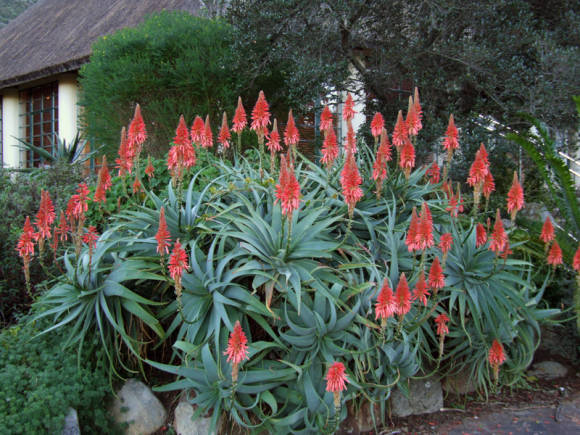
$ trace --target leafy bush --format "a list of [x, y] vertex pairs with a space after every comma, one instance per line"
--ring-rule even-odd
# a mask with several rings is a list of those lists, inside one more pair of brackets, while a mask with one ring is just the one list
[[[425, 168], [406, 173], [392, 164], [378, 199], [375, 193], [373, 152], [361, 141], [357, 155], [347, 163], [359, 168], [364, 195], [354, 208], [344, 203], [342, 181], [358, 177], [344, 175], [344, 157], [327, 171], [304, 157], [290, 165], [300, 187], [299, 208], [287, 216], [278, 204], [283, 176], [276, 187], [277, 168], [259, 168], [256, 159], [235, 155], [235, 166], [208, 154], [181, 181], [169, 180], [166, 191], [132, 195], [121, 212], [108, 221], [95, 247], [85, 245], [79, 255], [69, 252], [63, 256], [66, 271], [39, 301], [40, 317], [50, 317], [56, 330], [70, 324], [69, 344], [78, 344], [97, 333], [113, 370], [135, 370], [142, 360], [179, 378], [158, 390], [189, 390], [188, 400], [198, 405], [198, 414], [211, 412], [214, 428], [223, 412], [245, 428], [283, 432], [333, 432], [348, 410], [342, 403], [353, 400], [385, 404], [393, 387], [407, 391], [407, 378], [435, 370], [443, 374], [466, 369], [483, 390], [497, 383], [487, 359], [493, 341], [502, 342], [508, 358], [498, 380], [505, 385], [519, 381], [539, 341], [539, 323], [556, 312], [538, 308], [545, 284], [534, 285], [533, 267], [518, 243], [511, 242], [514, 256], [497, 257], [488, 243], [476, 243], [476, 224], [485, 215], [457, 216], [447, 188], [427, 181]], [[230, 333], [238, 321], [248, 341], [248, 356], [239, 373], [226, 356]], [[341, 396], [329, 391], [324, 375], [335, 361], [345, 364], [348, 383]], [[376, 310], [379, 291], [385, 295], [387, 286], [394, 291], [401, 307], [398, 314], [380, 320]], [[421, 209], [422, 231], [433, 239], [418, 251], [408, 247], [414, 210]], [[420, 286], [422, 276], [428, 276], [431, 295], [407, 301], [404, 284], [411, 290]], [[434, 319], [443, 314], [451, 318], [442, 343]], [[166, 218], [169, 257], [160, 243], [161, 210]], [[445, 280], [441, 285], [429, 274], [441, 258]], [[179, 276], [178, 239], [187, 256], [186, 269]], [[454, 244], [445, 255], [440, 244], [443, 234], [449, 234]], [[153, 349], [171, 345], [174, 350], [172, 357]], [[384, 414], [372, 416], [378, 423]]]
[[106, 410], [106, 404], [109, 398], [110, 390], [107, 374], [103, 364], [104, 354], [93, 337], [88, 337], [82, 347], [83, 352], [92, 358], [78, 361], [76, 352], [63, 350], [64, 330], [36, 337], [49, 324], [45, 323], [28, 323], [30, 318], [23, 318], [19, 324], [3, 330], [0, 334], [0, 411], [0, 423], [3, 433], [10, 434], [33, 433], [60, 433], [63, 427], [65, 417], [71, 407], [77, 410], [81, 432], [86, 433], [114, 433], [115, 429]]

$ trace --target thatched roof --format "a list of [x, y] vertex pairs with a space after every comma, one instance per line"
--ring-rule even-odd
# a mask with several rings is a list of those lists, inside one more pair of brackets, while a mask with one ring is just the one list
[[0, 89], [60, 73], [77, 70], [89, 58], [92, 43], [99, 37], [111, 33], [122, 28], [135, 26], [142, 22], [147, 15], [164, 10], [184, 10], [196, 15], [201, 7], [199, 0], [41, 0], [0, 30]]

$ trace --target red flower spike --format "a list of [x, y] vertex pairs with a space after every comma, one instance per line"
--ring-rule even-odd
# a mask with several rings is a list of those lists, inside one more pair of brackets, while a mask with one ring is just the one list
[[417, 126], [419, 132], [422, 128], [422, 120], [423, 114], [419, 98], [419, 92], [417, 87], [415, 87], [414, 93], [414, 97], [413, 101], [415, 113], [417, 118]]
[[490, 196], [493, 191], [495, 191], [495, 186], [494, 179], [489, 169], [485, 177], [483, 185], [483, 189], [482, 189], [484, 197], [489, 200]]
[[102, 177], [102, 182], [105, 192], [109, 190], [112, 186], [112, 181], [111, 176], [109, 172], [108, 167], [106, 155], [103, 155], [103, 158], [101, 163], [101, 167], [99, 173], [99, 177]]
[[325, 132], [329, 130], [333, 127], [333, 115], [328, 106], [326, 104], [320, 116], [320, 128], [319, 126], [320, 131]]
[[[191, 142], [197, 145], [202, 145], [203, 139], [205, 132], [205, 124], [202, 118], [198, 114], [195, 118], [191, 128]], [[178, 145], [185, 145], [185, 143], [177, 143], [174, 138], [174, 142]]]
[[458, 135], [458, 131], [455, 125], [454, 120], [453, 114], [451, 114], [449, 120], [448, 127], [446, 131], [444, 140], [443, 141], [443, 146], [445, 150], [450, 151], [455, 150], [459, 148]]
[[398, 149], [405, 144], [408, 140], [408, 129], [405, 122], [403, 118], [402, 111], [399, 111], [393, 133], [392, 140], [393, 145]]
[[143, 191], [141, 183], [138, 177], [136, 175], [134, 182], [132, 186], [132, 190], [134, 194], [136, 194], [142, 191]]
[[524, 204], [524, 194], [523, 189], [518, 179], [517, 174], [514, 170], [513, 182], [507, 197], [507, 209], [511, 216], [511, 220], [514, 221], [516, 216], [517, 212], [523, 208]]
[[247, 342], [248, 341], [244, 332], [243, 331], [239, 321], [236, 321], [234, 328], [229, 337], [227, 350], [223, 354], [228, 356], [227, 361], [235, 365], [239, 364], [245, 360], [249, 359]]
[[168, 266], [171, 278], [175, 281], [176, 294], [178, 298], [181, 296], [181, 281], [184, 270], [188, 269], [188, 265], [189, 261], [186, 251], [182, 247], [179, 239], [177, 239], [170, 257]]
[[230, 147], [230, 143], [229, 141], [231, 138], [231, 134], [228, 126], [227, 115], [225, 111], [223, 114], [222, 120], [222, 124], [218, 138], [218, 143], [220, 143], [224, 149], [228, 149]]
[[440, 168], [437, 163], [438, 162], [434, 161], [429, 168], [426, 173], [426, 174], [429, 178], [429, 183], [431, 184], [435, 184], [439, 183], [440, 179]]
[[[173, 139], [173, 143], [179, 146], [190, 145], [191, 143], [187, 126], [184, 119], [183, 115], [181, 115], [179, 121], [175, 136]], [[196, 138], [200, 138], [200, 133], [198, 132], [199, 126], [195, 122], [201, 121], [203, 123], [200, 117], [196, 117], [192, 131], [192, 138], [194, 134], [194, 127], [195, 131]]]
[[417, 300], [423, 303], [426, 308], [427, 304], [427, 298], [429, 295], [425, 279], [424, 271], [421, 270], [419, 278], [415, 286], [413, 296], [413, 300]]
[[34, 254], [34, 243], [38, 235], [35, 234], [33, 226], [31, 225], [29, 216], [27, 216], [23, 227], [23, 231], [21, 235], [17, 244], [17, 250], [20, 257], [24, 259], [30, 259]]
[[362, 181], [353, 153], [347, 153], [346, 161], [343, 169], [341, 173], [341, 181], [342, 193], [348, 206], [349, 217], [352, 219], [356, 203], [363, 197], [363, 193], [360, 187]]
[[279, 183], [276, 187], [276, 203], [280, 201], [283, 214], [288, 216], [290, 220], [294, 210], [298, 210], [300, 201], [300, 186], [295, 176], [293, 168], [287, 161], [285, 156], [281, 156], [280, 170]]
[[56, 239], [58, 235], [58, 239], [62, 242], [67, 241], [68, 237], [67, 235], [69, 230], [69, 229], [64, 212], [64, 211], [61, 210], [60, 217], [59, 226], [55, 228], [55, 239]]
[[476, 248], [480, 248], [479, 247], [484, 245], [487, 241], [487, 234], [486, 229], [484, 225], [480, 223], [478, 223], [476, 227]]
[[391, 287], [389, 285], [387, 278], [385, 278], [381, 289], [377, 298], [377, 301], [375, 305], [375, 319], [386, 319], [394, 315], [396, 311], [396, 306], [395, 301]]
[[409, 136], [417, 136], [420, 129], [419, 126], [420, 121], [419, 121], [415, 112], [415, 107], [413, 102], [413, 98], [409, 95], [409, 100], [407, 116], [405, 121], [408, 131]]
[[325, 378], [327, 382], [326, 391], [335, 393], [345, 391], [346, 387], [347, 378], [344, 364], [340, 362], [336, 362], [329, 368]]
[[154, 175], [155, 169], [152, 163], [151, 157], [149, 154], [148, 158], [147, 167], [146, 165], [145, 173], [148, 177], [150, 180]]
[[95, 226], [89, 226], [86, 233], [82, 235], [82, 241], [88, 245], [90, 251], [92, 251], [96, 246], [96, 242], [98, 241], [99, 235], [97, 231]]
[[280, 135], [278, 131], [277, 122], [275, 118], [272, 130], [269, 134], [268, 136], [268, 140], [267, 144], [266, 144], [270, 152], [273, 154], [282, 150], [282, 148], [280, 144]]
[[469, 175], [467, 182], [471, 187], [482, 186], [489, 171], [485, 161], [480, 152], [478, 151], [476, 154], [475, 159], [470, 168]]
[[333, 165], [334, 161], [338, 158], [339, 152], [336, 135], [334, 130], [331, 126], [327, 131], [326, 137], [324, 139], [323, 145], [321, 151], [322, 155], [321, 162], [326, 165], [328, 169]]
[[437, 335], [442, 336], [446, 336], [449, 332], [449, 330], [447, 324], [449, 322], [449, 318], [448, 317], [445, 313], [441, 313], [435, 318], [435, 322], [437, 325]]
[[295, 124], [294, 118], [292, 114], [291, 108], [288, 115], [288, 120], [284, 134], [284, 141], [287, 146], [296, 146], [299, 142], [300, 139], [299, 132]]
[[159, 225], [158, 230], [155, 236], [157, 243], [157, 253], [160, 255], [169, 254], [169, 248], [171, 237], [170, 233], [167, 226], [164, 207], [162, 207], [160, 212], [159, 221]]
[[410, 223], [405, 242], [408, 248], [409, 252], [412, 252], [418, 249], [416, 242], [417, 236], [419, 229], [419, 219], [416, 211], [416, 207], [413, 207]]
[[345, 121], [349, 121], [353, 118], [356, 113], [354, 109], [354, 102], [351, 93], [348, 93], [344, 104], [343, 112], [342, 116]]
[[50, 198], [49, 192], [41, 189], [41, 198], [39, 210], [36, 216], [35, 224], [38, 228], [38, 232], [37, 236], [39, 240], [43, 240], [48, 239], [52, 237], [51, 228], [50, 228], [56, 217], [53, 204]]
[[433, 231], [433, 227], [431, 215], [429, 208], [426, 202], [423, 202], [418, 222], [417, 231], [415, 235], [415, 245], [416, 249], [423, 250], [432, 247], [434, 244]]
[[202, 147], [205, 148], [209, 148], [213, 147], [213, 133], [211, 127], [209, 115], [207, 115], [205, 120], [204, 129], [204, 133], [202, 137]]
[[415, 150], [413, 145], [410, 140], [407, 140], [401, 149], [400, 156], [400, 165], [401, 169], [405, 172], [406, 177], [408, 178], [410, 174], [410, 171], [414, 168], [415, 164]]
[[258, 99], [252, 111], [252, 120], [251, 129], [257, 132], [264, 131], [266, 127], [270, 124], [270, 118], [269, 107], [267, 102], [263, 91], [260, 91]]
[[494, 252], [498, 255], [503, 251], [505, 247], [508, 242], [508, 237], [504, 229], [500, 213], [498, 208], [496, 214], [496, 219], [493, 231], [491, 235], [491, 240], [490, 244], [489, 249]]
[[441, 251], [445, 254], [449, 251], [453, 243], [453, 238], [451, 234], [452, 233], [445, 233], [440, 236], [440, 247]]
[[555, 235], [554, 232], [554, 228], [551, 221], [550, 217], [546, 217], [546, 219], [543, 225], [540, 237], [540, 240], [547, 244], [554, 240]]
[[575, 271], [580, 272], [580, 244], [573, 258], [573, 267]]
[[373, 137], [377, 140], [381, 134], [384, 127], [385, 123], [384, 119], [381, 113], [377, 112], [374, 116], [371, 122], [370, 126]]
[[351, 120], [347, 121], [347, 132], [345, 148], [346, 153], [355, 154], [357, 153], [356, 135], [355, 134], [352, 124]]
[[127, 171], [130, 175], [131, 174], [133, 163], [130, 153], [128, 145], [126, 131], [124, 126], [121, 131], [121, 137], [120, 144], [118, 152], [119, 156], [115, 161], [119, 176], [124, 176]]
[[555, 267], [563, 263], [563, 260], [562, 251], [557, 241], [554, 241], [549, 251], [547, 259], [548, 264], [549, 264]]
[[411, 305], [411, 295], [409, 289], [408, 283], [406, 278], [405, 273], [402, 273], [399, 279], [395, 295], [396, 313], [401, 316], [403, 316], [410, 311]]
[[141, 112], [140, 106], [141, 105], [137, 104], [134, 115], [133, 119], [130, 124], [127, 138], [128, 142], [129, 148], [133, 150], [133, 157], [139, 154], [141, 145], [144, 143], [147, 138], [147, 134], [145, 124], [142, 117]]
[[504, 363], [506, 359], [505, 353], [502, 344], [495, 338], [489, 351], [488, 360], [491, 366], [498, 366]]
[[238, 98], [238, 104], [234, 116], [232, 129], [235, 133], [240, 134], [247, 125], [246, 113], [242, 103], [241, 97]]
[[428, 281], [428, 287], [436, 292], [440, 289], [445, 288], [445, 280], [444, 276], [438, 257], [435, 258], [430, 269]]
[[97, 203], [101, 202], [106, 203], [106, 195], [104, 187], [102, 183], [102, 178], [99, 171], [99, 173], [97, 185], [93, 199], [93, 201]]

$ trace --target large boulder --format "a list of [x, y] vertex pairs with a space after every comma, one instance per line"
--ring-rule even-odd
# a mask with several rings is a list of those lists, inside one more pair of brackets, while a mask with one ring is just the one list
[[[211, 419], [203, 416], [198, 417], [195, 421], [193, 417], [195, 410], [194, 408], [186, 399], [183, 395], [174, 411], [174, 421], [173, 426], [177, 434], [178, 435], [210, 435]], [[219, 429], [220, 423], [219, 421], [217, 429]]]
[[470, 375], [469, 370], [465, 369], [459, 372], [446, 376], [443, 381], [442, 387], [445, 392], [457, 394], [466, 394], [474, 392], [477, 390], [477, 383], [474, 377]]
[[403, 417], [411, 415], [423, 414], [437, 412], [443, 407], [443, 398], [441, 384], [439, 381], [432, 378], [426, 379], [411, 379], [409, 387], [409, 397], [407, 397], [398, 389], [393, 390], [391, 394], [391, 404], [392, 414], [396, 416]]
[[111, 412], [115, 421], [120, 425], [127, 423], [126, 435], [145, 435], [152, 434], [163, 426], [167, 417], [166, 411], [161, 403], [148, 387], [140, 381], [129, 378], [118, 393], [112, 405]]

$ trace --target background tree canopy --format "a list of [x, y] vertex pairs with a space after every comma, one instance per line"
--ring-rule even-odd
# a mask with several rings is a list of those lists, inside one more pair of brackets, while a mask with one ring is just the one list
[[[575, 112], [571, 96], [580, 89], [579, 57], [580, 53], [580, 5], [575, 0], [558, 0], [550, 2], [539, 0], [487, 0], [476, 2], [457, 0], [420, 1], [338, 0], [334, 1], [296, 0], [233, 0], [228, 13], [229, 20], [238, 30], [236, 40], [240, 47], [253, 49], [253, 55], [245, 58], [255, 74], [280, 60], [293, 62], [292, 87], [304, 100], [320, 90], [319, 83], [345, 89], [352, 85], [344, 82], [349, 66], [355, 70], [363, 87], [376, 103], [370, 110], [379, 110], [394, 122], [396, 112], [407, 105], [393, 98], [404, 82], [419, 86], [427, 117], [446, 121], [451, 110], [461, 123], [480, 115], [490, 116], [504, 125], [515, 127], [522, 121], [514, 115], [520, 111], [525, 111], [559, 129], [575, 127]], [[437, 131], [427, 132], [426, 141], [432, 140], [443, 132], [436, 123], [430, 123]]]
[[0, 0], [0, 29], [11, 20], [16, 17], [21, 13], [27, 8], [38, 1], [36, 0]]

